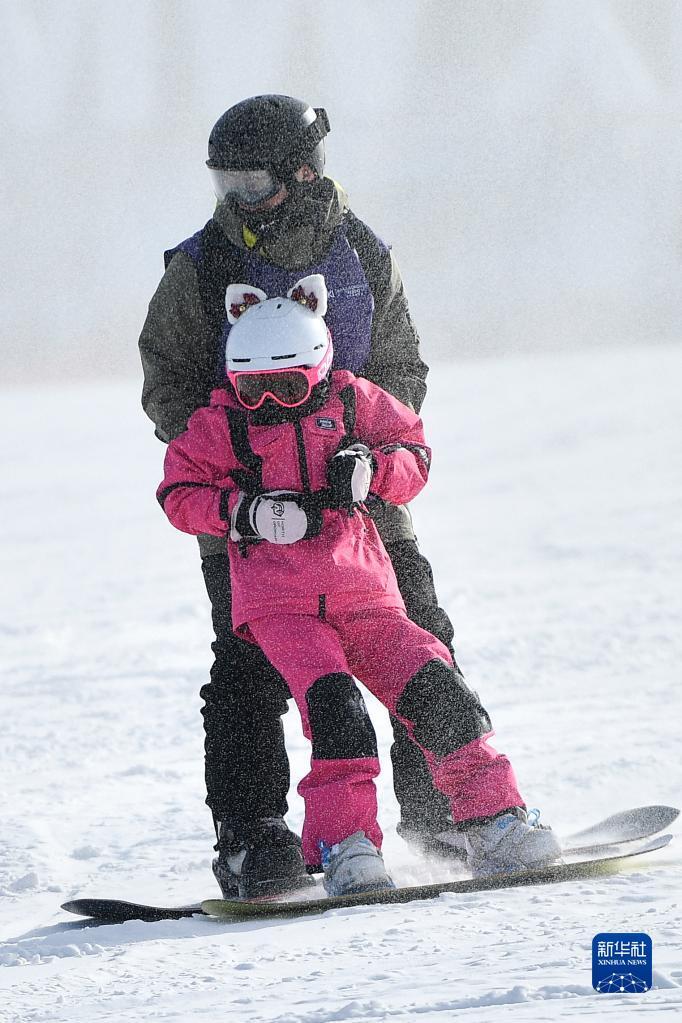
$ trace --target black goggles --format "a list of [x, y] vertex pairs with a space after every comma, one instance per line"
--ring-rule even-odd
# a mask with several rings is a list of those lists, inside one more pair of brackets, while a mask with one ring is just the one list
[[284, 407], [294, 408], [307, 400], [317, 379], [316, 368], [310, 369], [296, 368], [289, 370], [280, 370], [269, 372], [229, 372], [228, 376], [235, 389], [239, 401], [246, 407], [252, 410], [259, 408], [268, 397]]
[[209, 168], [215, 194], [220, 202], [231, 196], [245, 206], [255, 206], [270, 199], [279, 192], [283, 184], [269, 168], [255, 169], [235, 169]]

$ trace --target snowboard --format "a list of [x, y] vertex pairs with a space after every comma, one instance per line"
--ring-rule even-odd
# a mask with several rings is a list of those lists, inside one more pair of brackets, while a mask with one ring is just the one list
[[607, 844], [618, 845], [645, 838], [665, 830], [678, 818], [680, 811], [674, 807], [663, 805], [651, 805], [618, 812], [589, 827], [572, 834], [563, 840], [562, 846], [566, 854], [583, 853]]
[[190, 917], [196, 914], [202, 914], [201, 903], [173, 907], [153, 906], [132, 902], [113, 899], [89, 898], [80, 898], [63, 903], [61, 907], [65, 911], [88, 918], [93, 921], [116, 924], [134, 920], [145, 922], [155, 922], [163, 920], [175, 920]]
[[[563, 844], [565, 856], [586, 856], [617, 847], [644, 839], [656, 834], [668, 827], [679, 816], [679, 809], [658, 804], [618, 812], [593, 825], [565, 838]], [[202, 904], [197, 903], [174, 907], [152, 906], [139, 903], [112, 899], [82, 898], [66, 902], [60, 907], [68, 912], [102, 922], [118, 923], [134, 920], [153, 922], [166, 919], [180, 919], [203, 913]]]
[[606, 855], [590, 858], [578, 857], [574, 860], [533, 869], [448, 882], [406, 887], [332, 897], [306, 898], [306, 892], [285, 900], [266, 898], [251, 900], [207, 900], [202, 903], [202, 910], [206, 915], [235, 922], [256, 917], [294, 917], [359, 906], [387, 905], [432, 899], [444, 893], [472, 893], [506, 888], [554, 883], [590, 877], [619, 870], [624, 860], [645, 855], [667, 846], [672, 839], [671, 834], [629, 843], [621, 847], [605, 846], [609, 851]]

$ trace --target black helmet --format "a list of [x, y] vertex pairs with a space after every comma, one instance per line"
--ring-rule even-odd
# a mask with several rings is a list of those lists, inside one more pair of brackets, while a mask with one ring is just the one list
[[274, 194], [282, 184], [290, 180], [302, 163], [306, 163], [322, 178], [325, 158], [324, 139], [331, 127], [324, 108], [313, 108], [301, 100], [282, 95], [264, 95], [250, 98], [235, 105], [225, 112], [214, 126], [209, 137], [207, 162], [218, 198], [222, 199], [231, 193], [244, 203], [260, 203]]

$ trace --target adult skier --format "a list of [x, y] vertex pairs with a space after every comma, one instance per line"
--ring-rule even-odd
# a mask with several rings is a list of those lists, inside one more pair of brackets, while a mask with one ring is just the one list
[[[224, 381], [224, 352], [230, 329], [224, 302], [227, 285], [245, 279], [273, 294], [284, 294], [304, 273], [323, 272], [332, 296], [328, 321], [335, 340], [335, 367], [349, 370], [380, 386], [417, 412], [425, 397], [427, 368], [420, 356], [418, 337], [410, 317], [400, 274], [391, 252], [351, 210], [344, 189], [324, 175], [326, 136], [330, 127], [326, 113], [292, 97], [267, 95], [250, 98], [230, 108], [216, 123], [209, 137], [207, 162], [217, 199], [216, 212], [200, 232], [165, 253], [166, 270], [150, 304], [139, 342], [144, 374], [142, 405], [165, 443], [182, 434], [192, 413], [207, 403], [212, 389]], [[299, 840], [284, 824], [289, 775], [281, 718], [287, 708], [288, 688], [259, 648], [232, 633], [230, 568], [223, 540], [207, 535], [199, 538], [202, 570], [211, 604], [215, 638], [210, 681], [202, 687], [207, 797], [219, 838], [214, 870], [225, 896], [258, 887], [264, 879], [278, 879], [283, 890], [300, 882], [305, 875]], [[393, 782], [401, 810], [401, 833], [424, 847], [459, 854], [462, 836], [453, 828], [448, 800], [432, 784], [424, 756], [394, 716]], [[409, 618], [441, 640], [453, 657], [451, 622], [438, 604], [430, 566], [418, 548], [407, 507], [389, 503], [373, 511], [374, 520], [389, 555]], [[238, 880], [233, 868], [240, 861]]]
[[[415, 497], [427, 480], [430, 458], [419, 416], [382, 389], [343, 370], [332, 372], [332, 339], [326, 325], [327, 293], [323, 276], [314, 273], [296, 282], [285, 298], [268, 299], [263, 289], [236, 283], [226, 289], [227, 318], [233, 326], [227, 344], [227, 385], [213, 390], [209, 406], [194, 412], [184, 433], [170, 443], [157, 496], [172, 524], [187, 532], [215, 534], [229, 550], [232, 584], [232, 618], [235, 631], [256, 642], [284, 677], [301, 713], [305, 733], [312, 743], [311, 771], [298, 786], [306, 807], [302, 849], [308, 868], [323, 867], [325, 889], [332, 897], [393, 887], [383, 862], [374, 778], [379, 772], [375, 733], [353, 677], [358, 676], [399, 721], [425, 757], [433, 782], [445, 796], [464, 841], [473, 876], [527, 869], [552, 863], [561, 853], [552, 831], [528, 822], [510, 762], [490, 746], [491, 724], [476, 695], [469, 690], [444, 644], [407, 618], [394, 572], [365, 502], [403, 504]], [[233, 856], [235, 874], [247, 853]]]

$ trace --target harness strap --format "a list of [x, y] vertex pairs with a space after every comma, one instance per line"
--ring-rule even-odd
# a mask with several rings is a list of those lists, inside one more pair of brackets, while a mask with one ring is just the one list
[[197, 267], [199, 287], [202, 304], [218, 339], [225, 319], [225, 292], [227, 284], [245, 279], [245, 254], [229, 241], [212, 218], [203, 229], [203, 258]]
[[231, 474], [237, 486], [246, 493], [254, 495], [262, 492], [262, 459], [252, 449], [248, 434], [248, 422], [246, 413], [233, 408], [225, 407], [226, 414], [232, 447], [236, 457], [246, 470], [233, 470]]
[[355, 441], [354, 437], [356, 422], [356, 393], [352, 384], [348, 384], [338, 392], [338, 396], [343, 405], [343, 423], [345, 436], [343, 438], [339, 446], [339, 450], [349, 446]]
[[243, 279], [245, 274], [245, 261], [244, 254], [226, 238], [212, 217], [202, 229], [189, 238], [164, 253], [165, 270], [178, 252], [182, 252], [190, 258], [196, 269], [201, 304], [215, 334], [219, 339], [225, 317], [224, 297], [227, 284]]

